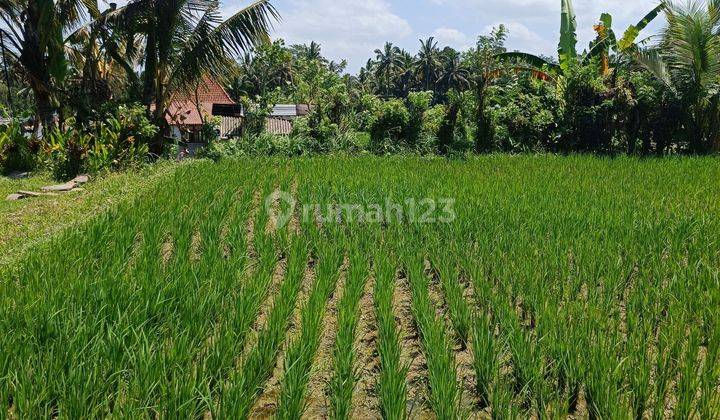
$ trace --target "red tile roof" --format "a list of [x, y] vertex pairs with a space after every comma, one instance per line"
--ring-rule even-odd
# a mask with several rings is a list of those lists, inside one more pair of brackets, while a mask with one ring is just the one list
[[[202, 125], [202, 119], [198, 109], [207, 117], [211, 116], [213, 104], [233, 104], [235, 103], [219, 83], [215, 80], [207, 76], [205, 76], [198, 86], [197, 92], [191, 91], [174, 94], [166, 111], [166, 119], [170, 125]], [[196, 98], [199, 105], [196, 102]]]

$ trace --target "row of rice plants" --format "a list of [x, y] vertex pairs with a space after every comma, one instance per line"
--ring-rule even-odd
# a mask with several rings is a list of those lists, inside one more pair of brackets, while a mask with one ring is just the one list
[[377, 386], [381, 414], [383, 418], [395, 420], [407, 418], [407, 387], [406, 380], [409, 367], [401, 362], [401, 333], [396, 323], [394, 303], [394, 294], [396, 286], [396, 269], [395, 262], [388, 248], [379, 248], [374, 255], [373, 265], [376, 282], [374, 290], [375, 314], [377, 320], [378, 336], [377, 349], [380, 361], [380, 373]]
[[311, 226], [306, 226], [306, 230], [311, 228], [313, 233], [304, 232], [314, 238], [313, 243], [317, 260], [316, 264], [315, 283], [307, 301], [301, 311], [301, 330], [299, 335], [290, 345], [286, 354], [284, 371], [278, 403], [277, 417], [283, 419], [297, 418], [305, 411], [308, 385], [312, 368], [318, 349], [323, 328], [322, 321], [326, 311], [328, 299], [335, 290], [343, 257], [341, 248], [333, 241], [329, 241], [321, 235]]
[[366, 257], [366, 250], [361, 243], [351, 243], [349, 247], [349, 267], [344, 289], [338, 305], [337, 327], [332, 366], [333, 375], [328, 386], [328, 390], [331, 407], [331, 413], [334, 418], [347, 419], [352, 418], [352, 397], [357, 381], [357, 355], [355, 349], [355, 345], [357, 338], [357, 328], [360, 314], [359, 305], [368, 276], [368, 261]]
[[[177, 410], [176, 400], [184, 394], [167, 391], [167, 372], [160, 369], [163, 360], [188, 361], [188, 356], [179, 350], [192, 348], [194, 339], [209, 331], [219, 306], [232, 282], [210, 283], [200, 290], [195, 280], [179, 273], [189, 273], [186, 265], [173, 270], [177, 277], [171, 279], [161, 269], [160, 252], [170, 219], [190, 230], [199, 223], [195, 212], [183, 212], [180, 204], [207, 181], [191, 178], [180, 184], [165, 185], [154, 193], [167, 205], [158, 209], [152, 200], [140, 201], [123, 207], [90, 223], [86, 228], [59, 238], [48, 251], [29, 259], [14, 278], [24, 284], [20, 289], [15, 282], [3, 282], [7, 298], [13, 301], [17, 311], [15, 316], [4, 317], [3, 330], [14, 339], [13, 362], [4, 373], [14, 377], [9, 383], [13, 409], [18, 414], [31, 416], [56, 413], [71, 417], [107, 412], [166, 412]], [[205, 195], [209, 203], [218, 204]]]
[[[203, 178], [191, 183], [186, 178], [180, 192], [165, 185], [158, 195], [169, 195], [163, 202], [170, 204], [159, 211], [151, 206], [137, 217], [138, 206], [113, 220], [135, 220], [141, 227], [138, 234], [125, 227], [106, 231], [109, 241], [98, 240], [95, 246], [91, 243], [81, 246], [80, 255], [92, 246], [104, 251], [101, 246], [123, 239], [125, 254], [106, 255], [97, 261], [104, 263], [114, 260], [111, 256], [135, 260], [125, 272], [108, 268], [124, 266], [125, 260], [101, 267], [85, 266], [92, 280], [77, 279], [64, 286], [74, 293], [69, 301], [77, 300], [80, 308], [92, 305], [98, 309], [88, 309], [87, 313], [96, 313], [101, 326], [93, 329], [95, 338], [87, 341], [95, 344], [83, 354], [84, 363], [100, 367], [107, 366], [114, 391], [97, 387], [96, 393], [112, 402], [112, 409], [117, 412], [139, 410], [165, 411], [174, 409], [176, 399], [181, 399], [184, 392], [167, 391], [146, 384], [163, 383], [172, 389], [166, 378], [173, 378], [166, 369], [158, 370], [160, 366], [186, 365], [189, 361], [189, 355], [209, 330], [218, 307], [218, 299], [225, 299], [226, 291], [237, 283], [237, 279], [228, 279], [222, 288], [214, 289], [220, 277], [211, 276], [199, 287], [197, 278], [189, 275], [187, 251], [191, 246], [174, 239], [175, 264], [163, 272], [160, 261], [162, 245], [168, 231], [184, 229], [188, 232], [174, 232], [176, 237], [190, 237], [200, 220], [195, 206], [187, 206], [189, 196], [198, 197], [196, 189], [209, 183]], [[119, 357], [109, 365], [93, 359], [111, 350]], [[83, 288], [89, 283], [95, 287], [80, 294], [73, 284]], [[113, 402], [117, 393], [125, 395], [120, 403]], [[77, 406], [81, 413], [95, 406], [87, 403], [84, 408]], [[115, 346], [99, 352], [94, 351], [95, 346], [104, 347]], [[177, 197], [182, 204], [174, 207], [172, 197]], [[58, 407], [60, 411], [68, 412], [70, 408]], [[112, 374], [117, 371], [128, 372], [123, 375]], [[205, 202], [215, 204], [209, 197]], [[207, 199], [204, 193], [198, 198]]]
[[228, 386], [223, 390], [219, 399], [220, 417], [247, 418], [264, 384], [272, 373], [278, 355], [285, 340], [286, 331], [299, 293], [308, 257], [308, 246], [304, 239], [296, 237], [289, 247], [287, 259], [287, 273], [273, 304], [264, 329], [259, 332], [257, 343], [249, 353], [239, 369], [233, 371], [228, 380]]
[[[420, 333], [423, 352], [427, 361], [429, 398], [430, 407], [439, 418], [457, 418], [461, 416], [460, 401], [461, 394], [460, 385], [457, 380], [452, 340], [448, 337], [444, 320], [436, 316], [436, 309], [431, 301], [428, 289], [428, 279], [425, 274], [423, 265], [424, 255], [415, 247], [405, 244], [401, 250], [402, 261], [410, 286], [412, 297], [412, 310], [415, 323]], [[418, 239], [410, 237], [408, 240]]]

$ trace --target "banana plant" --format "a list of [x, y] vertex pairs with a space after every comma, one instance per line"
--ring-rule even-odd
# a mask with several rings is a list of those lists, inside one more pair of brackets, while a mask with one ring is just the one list
[[[624, 33], [622, 38], [618, 41], [612, 27], [612, 18], [610, 14], [605, 13], [601, 15], [599, 22], [594, 28], [598, 35], [595, 41], [591, 43], [589, 51], [578, 55], [577, 48], [577, 25], [572, 0], [561, 0], [561, 15], [560, 38], [558, 46], [558, 64], [549, 61], [541, 57], [521, 52], [508, 52], [496, 55], [499, 59], [515, 63], [522, 63], [530, 68], [526, 68], [545, 80], [552, 80], [567, 73], [573, 62], [586, 63], [596, 57], [600, 57], [602, 73], [610, 72], [609, 57], [610, 51], [620, 54], [629, 53], [637, 50], [636, 40], [642, 30], [659, 15], [665, 7], [665, 2], [663, 1], [637, 23], [629, 27]], [[516, 70], [523, 68], [519, 66]]]
[[595, 57], [600, 57], [601, 74], [605, 75], [610, 72], [610, 52], [614, 52], [619, 57], [632, 57], [638, 50], [638, 45], [636, 41], [641, 31], [661, 13], [667, 7], [664, 1], [652, 10], [636, 24], [628, 27], [624, 33], [622, 38], [618, 40], [612, 28], [612, 16], [606, 13], [602, 14], [599, 23], [593, 27], [597, 35], [596, 40], [591, 43], [590, 49], [583, 59], [586, 62]]

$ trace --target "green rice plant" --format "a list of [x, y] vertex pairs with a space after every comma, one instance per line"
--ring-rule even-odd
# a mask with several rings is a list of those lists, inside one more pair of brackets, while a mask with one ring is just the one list
[[[594, 158], [581, 156], [489, 156], [459, 160], [368, 156], [351, 158], [247, 159], [183, 164], [163, 183], [132, 202], [115, 205], [33, 249], [14, 266], [0, 269], [0, 413], [18, 418], [171, 417], [246, 416], [276, 362], [277, 353], [287, 342], [277, 417], [294, 418], [304, 415], [309, 375], [317, 361], [319, 334], [345, 252], [352, 259], [343, 297], [327, 397], [337, 417], [350, 417], [358, 373], [357, 316], [371, 258], [375, 276], [372, 307], [377, 323], [377, 414], [390, 418], [407, 417], [407, 367], [400, 363], [406, 337], [400, 337], [393, 300], [396, 268], [403, 267], [409, 283], [412, 320], [415, 324], [428, 374], [412, 387], [427, 385], [428, 408], [441, 418], [484, 415], [462, 401], [455, 358], [457, 338], [465, 336], [472, 354], [478, 397], [495, 418], [578, 416], [580, 395], [585, 394], [590, 416], [608, 418], [718, 417], [719, 342], [720, 260], [715, 239], [720, 233], [720, 167], [713, 158], [651, 160]], [[369, 221], [301, 219], [297, 239], [282, 230], [265, 233], [269, 215], [256, 205], [277, 188], [289, 190], [296, 184], [299, 203], [370, 205], [390, 201], [395, 213], [410, 214], [409, 198], [455, 198], [454, 220], [415, 224], [406, 217]], [[311, 248], [317, 277], [304, 306], [298, 307], [297, 291], [306, 251]], [[446, 307], [438, 308], [422, 264], [428, 259], [437, 268]], [[273, 288], [273, 275], [283, 258], [289, 266], [280, 295]], [[292, 338], [280, 328], [299, 309], [300, 327]], [[474, 300], [463, 309], [463, 277], [470, 278]], [[270, 298], [274, 301], [268, 320], [257, 320]], [[257, 346], [248, 344], [257, 331]]]
[[[652, 390], [651, 383], [652, 361], [648, 354], [648, 350], [645, 348], [650, 341], [651, 328], [648, 322], [628, 322], [628, 336], [627, 345], [630, 347], [629, 352], [628, 364], [634, 368], [627, 370], [628, 380], [631, 396], [633, 415], [636, 420], [642, 419], [648, 406]], [[635, 317], [632, 313], [628, 313], [629, 318]]]
[[624, 400], [625, 396], [623, 390], [622, 370], [624, 369], [624, 361], [617, 359], [615, 341], [610, 332], [605, 335], [596, 334], [587, 350], [588, 354], [587, 358], [589, 365], [586, 375], [586, 399], [590, 418], [620, 418], [629, 416], [629, 411]]
[[231, 416], [241, 418], [247, 418], [253, 405], [260, 393], [263, 385], [270, 376], [284, 341], [286, 330], [292, 314], [302, 282], [303, 275], [308, 256], [307, 243], [300, 239], [295, 239], [291, 245], [288, 255], [286, 278], [281, 287], [270, 311], [265, 329], [260, 332], [255, 346], [250, 352], [239, 370], [234, 371], [230, 381], [231, 386], [224, 390], [220, 398], [220, 409], [223, 416]]
[[406, 379], [409, 367], [401, 362], [400, 331], [396, 323], [393, 301], [395, 289], [395, 268], [391, 261], [388, 250], [380, 248], [374, 255], [375, 288], [374, 289], [375, 313], [378, 329], [378, 353], [380, 361], [380, 373], [377, 386], [381, 413], [384, 419], [401, 420], [407, 418], [407, 392]]
[[677, 368], [677, 361], [680, 355], [682, 342], [679, 338], [680, 333], [675, 332], [661, 331], [658, 340], [657, 356], [655, 366], [655, 390], [654, 394], [653, 419], [662, 419], [665, 415], [666, 398], [670, 389], [671, 380], [675, 376]]
[[459, 282], [460, 273], [456, 264], [456, 259], [449, 255], [444, 255], [438, 264], [439, 270], [440, 283], [448, 306], [449, 317], [459, 342], [465, 347], [467, 346], [470, 333], [472, 313], [470, 306], [463, 294], [463, 289]]
[[476, 393], [482, 405], [487, 406], [490, 404], [490, 399], [493, 379], [497, 376], [499, 369], [499, 363], [498, 356], [500, 352], [501, 346], [494, 334], [495, 326], [487, 315], [482, 313], [476, 313], [473, 318], [472, 323], [473, 329], [471, 337], [472, 341], [473, 365], [476, 377]]
[[284, 371], [276, 416], [281, 419], [293, 419], [300, 418], [305, 410], [308, 384], [310, 377], [312, 365], [319, 347], [323, 328], [322, 321], [326, 310], [328, 299], [335, 289], [337, 283], [342, 257], [340, 248], [333, 243], [326, 240], [315, 233], [314, 245], [317, 249], [318, 260], [315, 283], [306, 303], [301, 311], [301, 328], [299, 336], [290, 344], [285, 356]]
[[344, 289], [338, 305], [337, 330], [335, 344], [333, 351], [333, 362], [332, 367], [333, 375], [328, 385], [331, 414], [332, 418], [347, 419], [351, 418], [352, 412], [352, 396], [357, 384], [357, 355], [355, 349], [355, 345], [357, 338], [357, 328], [360, 314], [359, 309], [360, 300], [363, 294], [368, 274], [368, 262], [363, 251], [356, 246], [350, 249], [349, 264], [350, 264]]
[[680, 364], [679, 374], [679, 378], [677, 382], [677, 402], [675, 407], [674, 416], [679, 419], [691, 418], [695, 416], [697, 407], [694, 403], [700, 385], [701, 375], [700, 369], [698, 365], [700, 344], [698, 333], [696, 329], [692, 329], [687, 340]]
[[[703, 325], [706, 329], [704, 336], [707, 344], [706, 348], [707, 352], [704, 360], [700, 377], [701, 385], [700, 383], [701, 392], [698, 403], [698, 413], [701, 418], [712, 418], [720, 415], [720, 394], [716, 392], [716, 387], [720, 380], [720, 330], [718, 330], [716, 320], [713, 314], [714, 310], [714, 304], [709, 304], [703, 311], [703, 315], [704, 321]], [[716, 295], [713, 300], [720, 296]]]
[[496, 376], [494, 382], [495, 384], [490, 395], [491, 409], [491, 418], [499, 420], [509, 420], [522, 418], [521, 412], [518, 405], [515, 403], [514, 398], [515, 393], [513, 390], [513, 385], [502, 380], [500, 377]]
[[412, 295], [412, 312], [420, 333], [423, 351], [427, 362], [430, 406], [439, 418], [456, 418], [461, 416], [460, 401], [461, 392], [460, 385], [457, 380], [455, 362], [452, 344], [446, 333], [445, 321], [436, 317], [435, 309], [431, 303], [428, 291], [428, 281], [423, 270], [422, 257], [413, 253], [412, 247], [409, 249], [403, 249], [403, 260], [406, 268]]

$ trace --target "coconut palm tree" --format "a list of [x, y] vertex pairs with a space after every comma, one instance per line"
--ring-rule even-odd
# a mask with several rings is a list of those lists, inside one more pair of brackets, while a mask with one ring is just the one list
[[470, 72], [463, 64], [460, 53], [449, 47], [446, 47], [442, 52], [442, 67], [439, 80], [439, 83], [443, 88], [445, 92], [452, 89], [459, 91], [463, 91], [469, 89], [471, 85], [471, 77]]
[[437, 80], [437, 74], [441, 65], [440, 56], [440, 52], [437, 46], [438, 44], [432, 36], [425, 41], [421, 40], [420, 41], [421, 46], [415, 62], [415, 68], [418, 75], [422, 80], [424, 88], [427, 91], [432, 90]]
[[667, 1], [665, 12], [667, 20], [667, 25], [662, 35], [662, 40], [657, 47], [638, 51], [634, 57], [658, 79], [680, 98], [683, 110], [684, 122], [683, 126], [691, 153], [706, 153], [711, 150], [720, 150], [720, 36], [716, 30], [720, 25], [720, 1], [713, 0], [708, 3], [697, 1], [680, 4]]
[[140, 59], [143, 48], [142, 41], [139, 37], [118, 37], [115, 19], [120, 12], [114, 5], [109, 9], [103, 11], [99, 17], [82, 26], [68, 36], [64, 42], [69, 65], [68, 81], [65, 95], [76, 112], [76, 121], [78, 125], [84, 124], [88, 119], [92, 110], [97, 110], [105, 102], [119, 93], [126, 99], [137, 100], [136, 92], [138, 92], [139, 80], [136, 70], [140, 65]]
[[388, 41], [385, 45], [383, 50], [375, 49], [376, 59], [375, 74], [378, 79], [382, 79], [384, 83], [385, 96], [389, 98], [392, 85], [391, 79], [399, 69], [401, 69], [404, 63], [401, 50]]
[[162, 125], [164, 111], [173, 93], [191, 90], [205, 76], [220, 78], [232, 65], [232, 58], [268, 41], [268, 31], [279, 16], [269, 0], [257, 0], [226, 20], [221, 17], [218, 0], [134, 0], [124, 8], [120, 18], [124, 32], [129, 36], [139, 34], [145, 38], [143, 81], [143, 101], [151, 110], [154, 106], [154, 117], [157, 123]]
[[293, 53], [296, 58], [302, 58], [311, 61], [318, 60], [327, 64], [327, 60], [322, 56], [321, 51], [321, 45], [314, 41], [309, 44], [302, 44], [290, 46]]
[[58, 88], [63, 83], [68, 71], [64, 34], [81, 24], [88, 15], [95, 17], [100, 15], [94, 1], [82, 0], [2, 0], [0, 4], [0, 18], [3, 24], [0, 28], [5, 42], [5, 52], [21, 73], [34, 95], [37, 118], [47, 130], [56, 127], [56, 118], [59, 105], [57, 96]]

